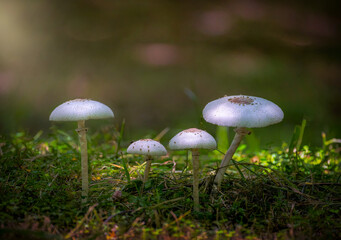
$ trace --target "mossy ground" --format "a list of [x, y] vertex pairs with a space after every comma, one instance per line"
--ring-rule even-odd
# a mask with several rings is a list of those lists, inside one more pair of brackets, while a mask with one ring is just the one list
[[212, 186], [214, 173], [223, 155], [218, 151], [201, 151], [200, 213], [193, 210], [190, 156], [186, 151], [174, 152], [153, 162], [150, 178], [144, 185], [141, 180], [144, 168], [144, 158], [126, 154], [126, 149], [121, 147], [122, 133], [111, 129], [101, 130], [88, 136], [91, 169], [90, 192], [88, 203], [81, 206], [80, 156], [76, 133], [69, 133], [53, 128], [50, 135], [44, 139], [39, 132], [33, 138], [21, 132], [1, 139], [2, 153], [0, 167], [0, 238], [7, 239], [195, 239], [336, 239], [341, 237], [340, 226], [341, 201], [340, 144], [333, 140], [328, 141], [323, 137], [323, 145], [319, 148], [299, 147], [301, 135], [294, 134], [292, 143], [253, 153], [246, 153], [244, 144], [240, 146], [227, 172], [220, 192]]

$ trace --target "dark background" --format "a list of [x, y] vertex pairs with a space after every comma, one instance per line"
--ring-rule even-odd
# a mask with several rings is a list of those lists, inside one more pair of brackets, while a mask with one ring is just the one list
[[[205, 128], [214, 135], [215, 127], [200, 121], [202, 108], [210, 101], [226, 95], [242, 94], [263, 97], [276, 103], [284, 110], [285, 117], [282, 123], [255, 131], [254, 135], [263, 146], [290, 140], [295, 125], [300, 124], [303, 118], [308, 120], [304, 144], [321, 145], [321, 132], [327, 132], [327, 138], [340, 137], [340, 67], [339, 6], [338, 1], [247, 1], [243, 0], [229, 1], [128, 1], [91, 0], [73, 1], [42, 1], [0, 0], [0, 134], [5, 135], [22, 130], [35, 134], [40, 128], [47, 134], [52, 123], [48, 121], [49, 114], [58, 105], [73, 98], [90, 98], [104, 103], [113, 109], [116, 117], [113, 121], [90, 123], [92, 130], [113, 123], [118, 126], [125, 117], [127, 129], [126, 139], [137, 139], [149, 134], [153, 136], [166, 127], [171, 127], [166, 140], [181, 129], [193, 127]], [[68, 130], [75, 126], [60, 123], [59, 127]]]

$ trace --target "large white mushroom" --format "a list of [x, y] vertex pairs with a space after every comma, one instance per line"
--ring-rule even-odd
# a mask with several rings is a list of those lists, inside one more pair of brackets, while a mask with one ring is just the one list
[[87, 145], [87, 141], [86, 136], [87, 128], [85, 128], [85, 121], [91, 119], [96, 119], [113, 118], [114, 114], [112, 110], [107, 106], [99, 102], [87, 99], [76, 99], [74, 100], [68, 101], [60, 105], [54, 109], [49, 118], [50, 121], [77, 121], [78, 127], [77, 131], [79, 136], [81, 155], [81, 163], [82, 169], [81, 173], [82, 177], [82, 201], [84, 204], [87, 200], [89, 190], [88, 183], [88, 164]]
[[167, 154], [167, 151], [164, 146], [160, 143], [154, 140], [150, 139], [142, 139], [137, 141], [136, 141], [129, 145], [127, 149], [127, 153], [135, 154], [146, 155], [146, 163], [143, 182], [145, 182], [148, 180], [150, 168], [151, 166], [151, 161], [153, 160], [153, 156], [162, 156]]
[[199, 201], [199, 149], [215, 149], [217, 145], [215, 139], [208, 133], [206, 131], [194, 128], [190, 128], [179, 133], [172, 138], [169, 142], [169, 148], [173, 150], [183, 150], [188, 149], [192, 151], [193, 175], [193, 192], [194, 210], [199, 211], [200, 204]]
[[283, 120], [284, 114], [280, 107], [268, 100], [258, 97], [239, 95], [235, 96], [226, 96], [208, 103], [203, 110], [203, 116], [206, 121], [221, 126], [235, 127], [235, 131], [236, 133], [233, 140], [222, 161], [215, 178], [215, 182], [219, 189], [225, 172], [231, 158], [245, 135], [251, 133], [247, 128], [257, 128], [275, 124]]

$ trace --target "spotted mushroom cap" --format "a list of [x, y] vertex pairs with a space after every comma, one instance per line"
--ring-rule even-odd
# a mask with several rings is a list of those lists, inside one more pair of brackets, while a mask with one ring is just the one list
[[97, 101], [86, 99], [75, 99], [66, 102], [60, 105], [54, 109], [49, 118], [50, 121], [76, 121], [94, 119], [113, 118], [114, 114], [112, 110], [107, 106]]
[[205, 107], [203, 111], [203, 116], [206, 121], [220, 126], [241, 127], [252, 128], [263, 127], [277, 123], [283, 120], [284, 114], [280, 107], [272, 102], [262, 98], [251, 96], [238, 95], [234, 96], [226, 96], [208, 103]]
[[173, 150], [192, 149], [215, 149], [217, 145], [215, 139], [208, 133], [206, 131], [195, 128], [190, 128], [179, 133], [172, 138], [169, 143], [169, 148]]
[[136, 154], [146, 155], [155, 156], [162, 156], [167, 154], [167, 151], [164, 146], [160, 143], [154, 140], [150, 139], [143, 139], [136, 141], [129, 145], [128, 150], [127, 148], [127, 153]]

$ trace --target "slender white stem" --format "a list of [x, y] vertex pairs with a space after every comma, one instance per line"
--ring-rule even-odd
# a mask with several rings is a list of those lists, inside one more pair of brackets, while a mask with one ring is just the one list
[[88, 184], [89, 181], [88, 176], [88, 160], [87, 147], [87, 143], [86, 134], [87, 130], [85, 127], [85, 121], [78, 121], [78, 128], [76, 131], [78, 132], [80, 144], [81, 156], [81, 169], [82, 187], [82, 203], [86, 203], [87, 201], [89, 189]]
[[194, 207], [194, 211], [198, 211], [200, 210], [199, 193], [199, 153], [198, 149], [192, 149], [192, 156], [193, 174], [193, 195]]
[[144, 177], [143, 181], [144, 183], [148, 180], [149, 176], [150, 169], [151, 167], [151, 163], [153, 159], [152, 157], [148, 155], [146, 159], [146, 164], [144, 173]]
[[249, 134], [249, 132], [246, 128], [238, 127], [234, 130], [236, 133], [232, 142], [224, 157], [218, 170], [216, 174], [214, 182], [217, 184], [218, 188], [219, 189], [220, 189], [222, 180], [223, 180], [224, 174], [226, 171], [227, 167], [235, 152], [243, 138], [246, 134]]

